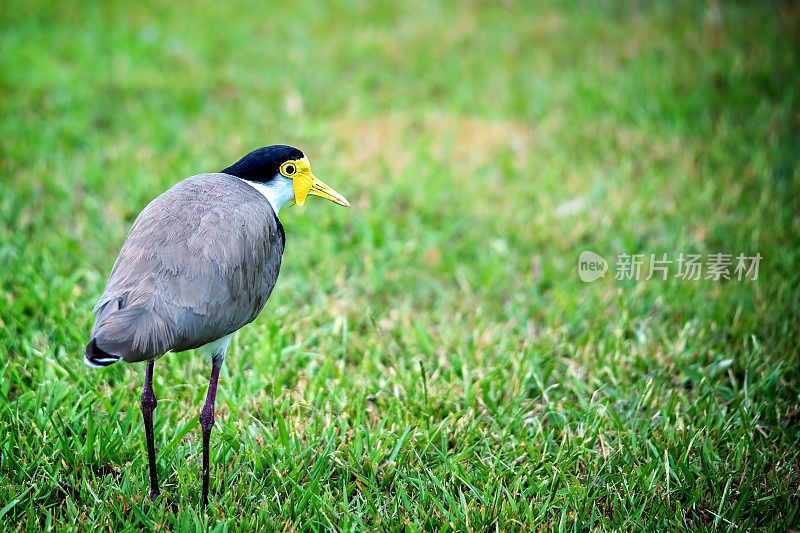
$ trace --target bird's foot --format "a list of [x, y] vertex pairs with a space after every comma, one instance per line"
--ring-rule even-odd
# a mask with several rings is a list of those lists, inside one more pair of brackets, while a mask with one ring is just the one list
[[160, 495], [160, 490], [156, 489], [157, 490], [151, 490], [150, 497], [151, 502], [155, 502], [156, 500]]

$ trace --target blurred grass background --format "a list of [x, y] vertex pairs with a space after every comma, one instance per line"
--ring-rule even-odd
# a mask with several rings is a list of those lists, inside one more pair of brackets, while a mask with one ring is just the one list
[[[5, 529], [421, 529], [785, 529], [800, 526], [798, 341], [800, 213], [798, 7], [792, 2], [294, 2], [291, 6], [253, 2], [13, 2], [0, 14], [0, 352], [5, 363], [0, 371], [0, 519]], [[145, 447], [138, 404], [144, 367], [121, 365], [93, 372], [81, 363], [94, 306], [129, 226], [148, 201], [185, 176], [223, 168], [252, 149], [273, 143], [295, 144], [308, 154], [315, 172], [352, 201], [350, 211], [316, 201], [281, 212], [288, 243], [277, 288], [259, 320], [236, 335], [223, 372], [212, 444], [212, 493], [209, 511], [200, 514], [199, 412], [210, 369], [193, 355], [168, 355], [156, 364], [156, 430], [164, 505], [148, 502]], [[577, 255], [588, 248], [612, 260], [619, 253], [759, 253], [764, 257], [757, 282], [578, 280]]]

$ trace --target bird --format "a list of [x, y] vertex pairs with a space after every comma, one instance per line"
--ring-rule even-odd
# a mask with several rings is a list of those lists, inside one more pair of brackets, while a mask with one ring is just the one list
[[210, 433], [215, 421], [215, 400], [221, 367], [233, 333], [254, 320], [263, 309], [274, 288], [279, 273], [286, 237], [278, 213], [290, 201], [302, 207], [308, 196], [317, 196], [348, 208], [348, 200], [312, 174], [308, 158], [301, 150], [287, 145], [273, 145], [254, 150], [220, 172], [194, 175], [179, 182], [150, 202], [136, 218], [115, 261], [103, 292], [92, 312], [96, 315], [84, 353], [84, 363], [91, 368], [103, 368], [118, 362], [146, 362], [144, 385], [140, 404], [146, 436], [151, 502], [160, 496], [156, 466], [153, 415], [158, 403], [152, 385], [155, 360], [168, 353], [196, 349], [212, 367], [205, 402], [200, 414], [203, 453], [201, 506], [205, 508], [208, 502]]

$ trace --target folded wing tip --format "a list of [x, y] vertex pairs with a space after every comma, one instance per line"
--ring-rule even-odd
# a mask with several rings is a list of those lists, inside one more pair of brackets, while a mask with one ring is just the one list
[[96, 339], [93, 338], [86, 346], [85, 350], [84, 361], [85, 365], [92, 368], [102, 368], [118, 362], [121, 358], [108, 353], [99, 348], [97, 345]]

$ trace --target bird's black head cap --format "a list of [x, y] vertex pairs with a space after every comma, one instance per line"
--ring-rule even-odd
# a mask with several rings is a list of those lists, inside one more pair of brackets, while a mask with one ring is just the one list
[[273, 145], [252, 151], [234, 164], [223, 170], [221, 172], [252, 181], [266, 182], [271, 180], [278, 174], [281, 164], [289, 160], [298, 160], [304, 157], [303, 152], [296, 148], [285, 145]]

